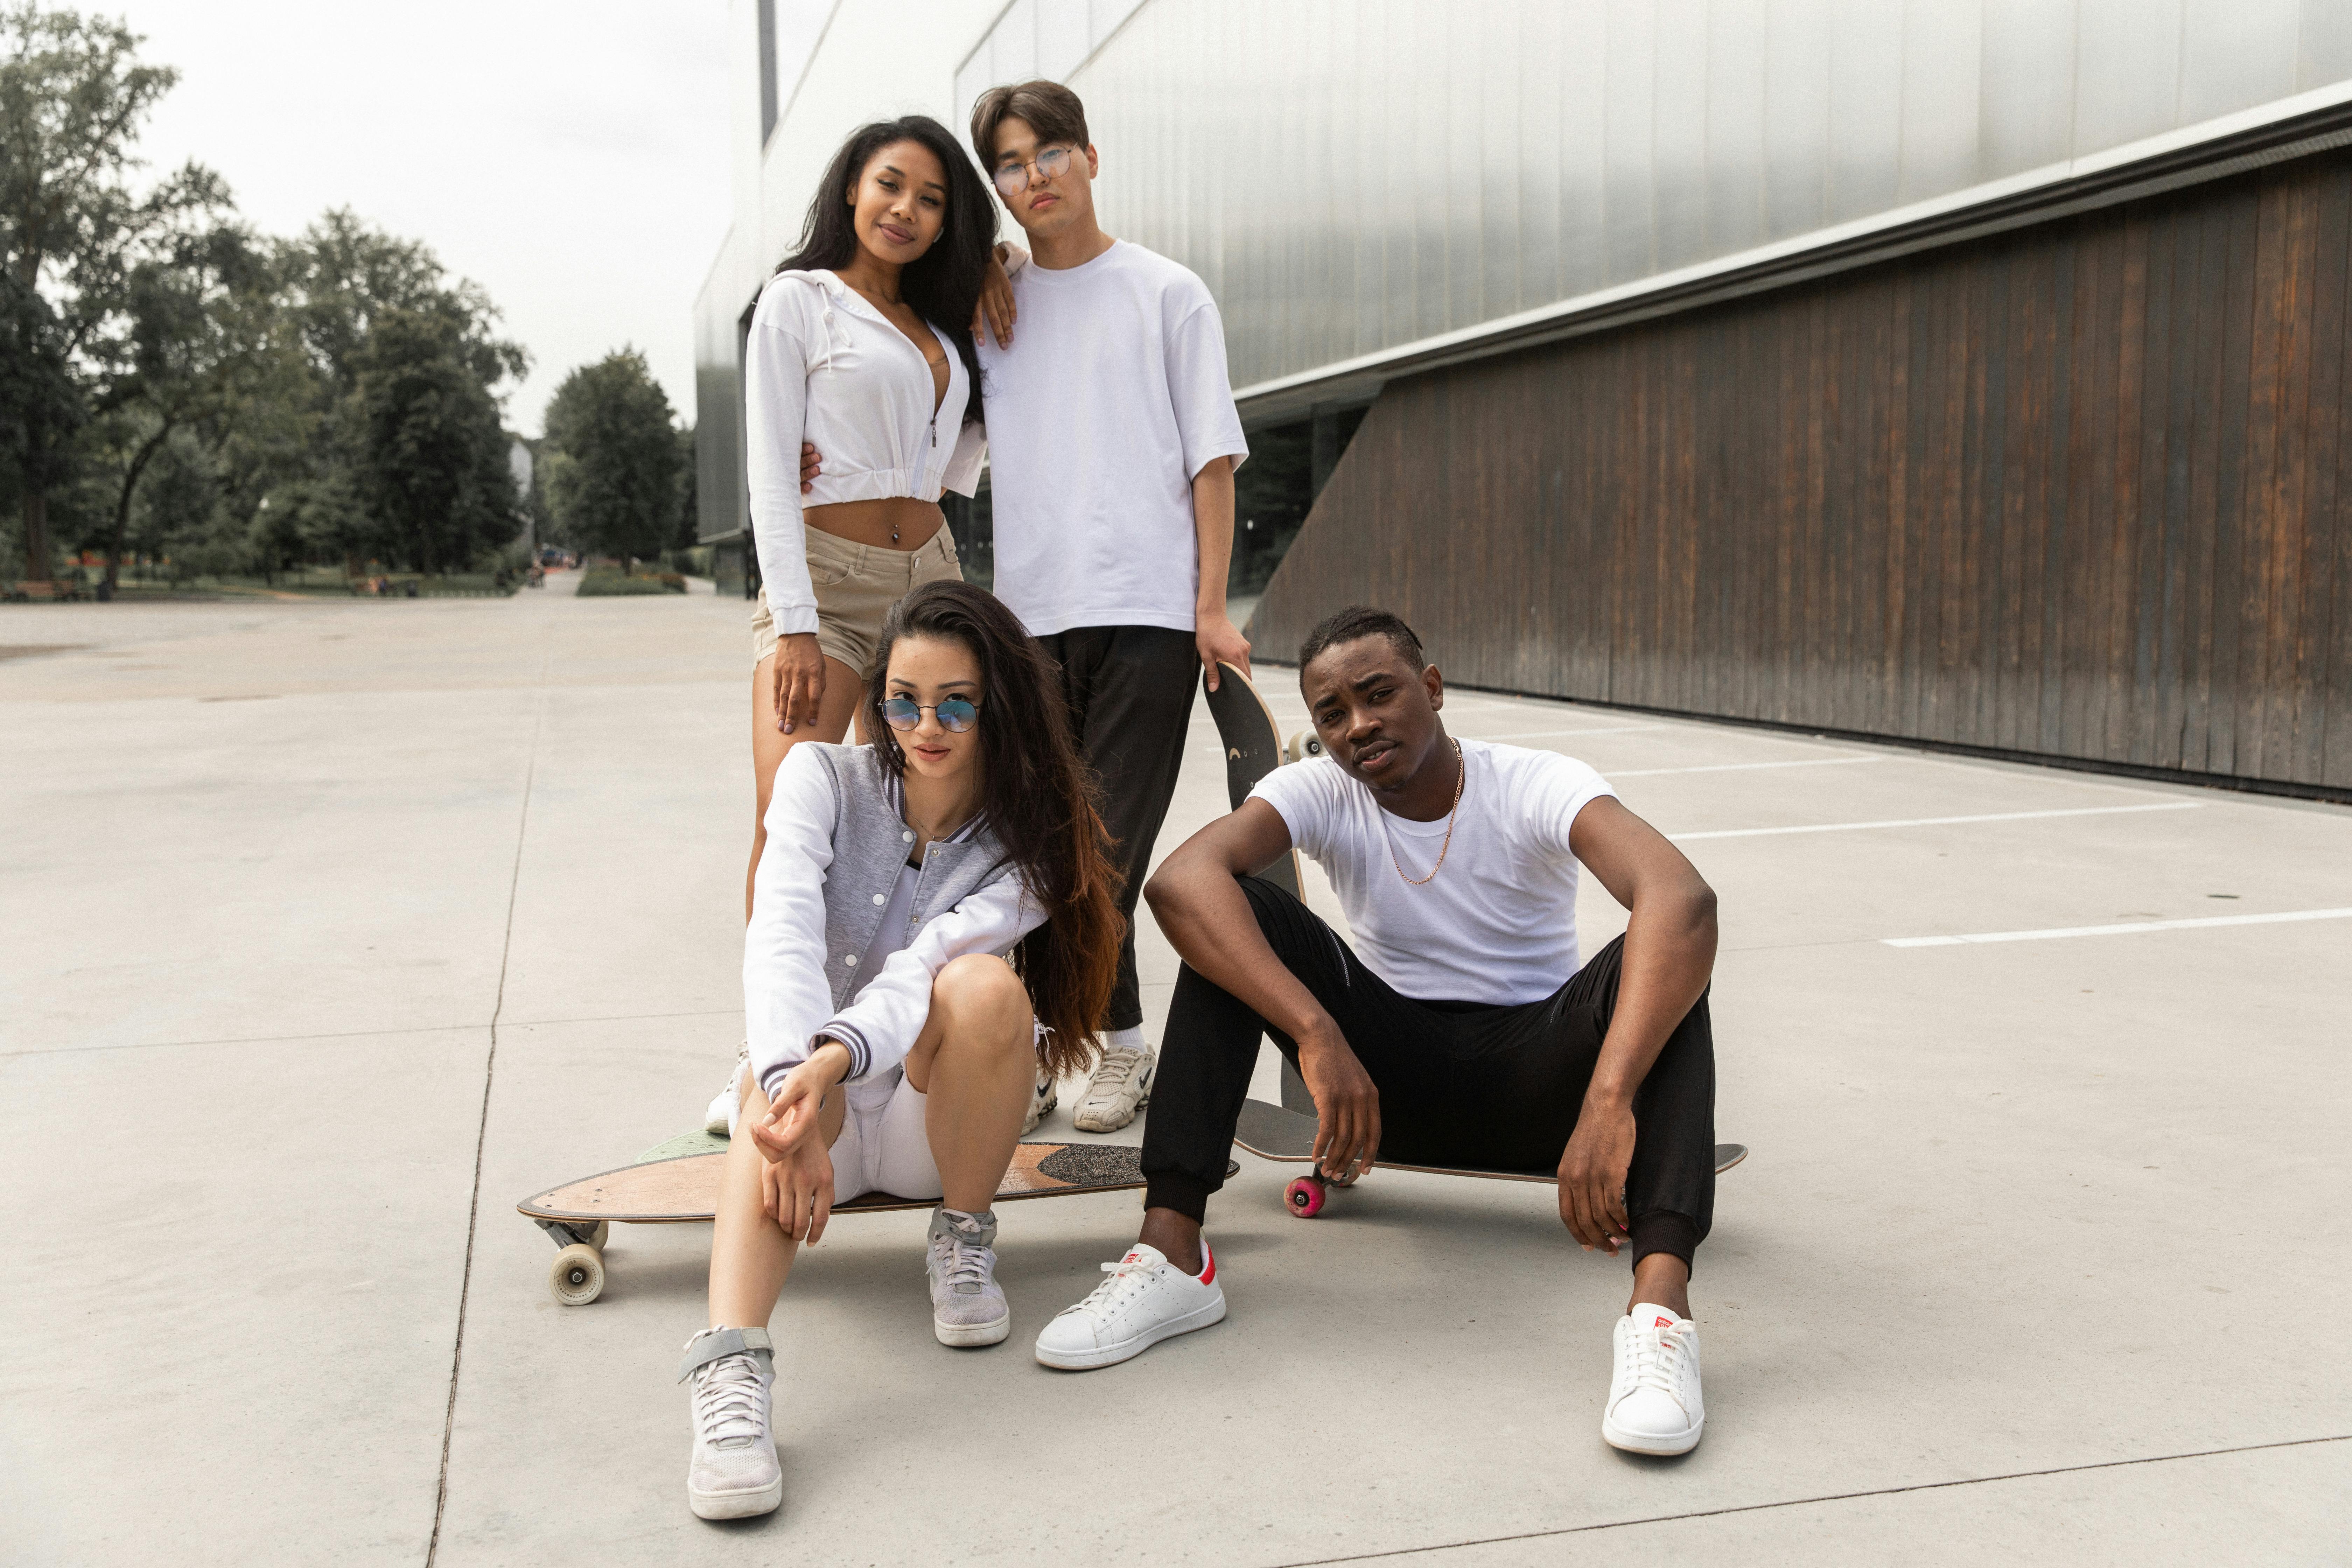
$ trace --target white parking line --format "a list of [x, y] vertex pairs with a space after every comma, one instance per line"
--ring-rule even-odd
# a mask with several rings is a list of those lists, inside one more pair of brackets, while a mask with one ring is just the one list
[[1676, 842], [1725, 838], [2036, 819], [2174, 810], [2197, 809], [2206, 803], [2172, 801], [2151, 804], [1906, 819], [1708, 831], [1668, 835]]
[[1606, 776], [1611, 779], [1673, 774], [1877, 763], [1898, 759], [1873, 755], [1765, 762], [1733, 764], [1716, 764], [1637, 770], [1610, 770]]
[[2352, 908], [2194, 918], [2080, 927], [1937, 936], [1881, 939], [1883, 944], [1900, 948], [1915, 948], [2126, 934], [2141, 932], [2352, 918]]
[[1560, 729], [1529, 731], [1518, 731], [1495, 735], [1465, 735], [1460, 738], [1490, 742], [1559, 737], [1622, 733], [1668, 728], [1665, 724], [1645, 723], [1640, 724], [1568, 730]]

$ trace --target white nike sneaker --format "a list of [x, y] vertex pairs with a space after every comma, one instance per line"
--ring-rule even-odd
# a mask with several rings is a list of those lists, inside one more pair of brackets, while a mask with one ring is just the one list
[[712, 1136], [731, 1138], [733, 1127], [740, 1108], [741, 1090], [741, 1076], [750, 1061], [747, 1039], [739, 1047], [739, 1052], [726, 1086], [710, 1102], [706, 1112], [706, 1131]]
[[1197, 1279], [1174, 1266], [1156, 1248], [1137, 1242], [1118, 1262], [1101, 1266], [1108, 1278], [1086, 1299], [1063, 1311], [1047, 1324], [1036, 1342], [1035, 1357], [1044, 1365], [1066, 1370], [1093, 1369], [1128, 1360], [1165, 1339], [1211, 1326], [1224, 1319], [1226, 1308], [1212, 1250], [1202, 1240], [1203, 1268]]
[[1689, 1451], [1699, 1442], [1704, 1426], [1698, 1331], [1695, 1322], [1659, 1306], [1641, 1302], [1617, 1322], [1614, 1331], [1615, 1367], [1601, 1425], [1603, 1439], [1619, 1449], [1651, 1455], [1679, 1455]]
[[942, 1345], [963, 1347], [995, 1344], [1008, 1336], [1012, 1314], [1005, 1294], [992, 1277], [996, 1225], [992, 1211], [975, 1215], [950, 1211], [943, 1206], [934, 1211], [929, 1235], [927, 1266], [934, 1310], [935, 1335]]
[[1139, 1110], [1148, 1104], [1156, 1065], [1156, 1054], [1149, 1047], [1107, 1047], [1074, 1112], [1074, 1124], [1081, 1131], [1101, 1133], [1115, 1131], [1129, 1126]]
[[772, 1511], [781, 1505], [783, 1486], [772, 1433], [772, 1347], [765, 1329], [708, 1328], [688, 1342], [678, 1381], [691, 1380], [694, 1438], [688, 1479], [689, 1504], [696, 1516], [710, 1520], [751, 1517]]
[[1021, 1131], [1024, 1137], [1035, 1130], [1045, 1115], [1053, 1111], [1058, 1104], [1058, 1087], [1050, 1068], [1040, 1065], [1031, 1100]]

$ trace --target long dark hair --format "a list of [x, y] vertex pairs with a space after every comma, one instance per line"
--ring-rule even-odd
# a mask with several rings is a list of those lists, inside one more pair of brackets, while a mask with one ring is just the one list
[[901, 297], [961, 355], [967, 375], [966, 424], [982, 418], [981, 370], [971, 328], [997, 235], [996, 208], [986, 185], [951, 134], [936, 120], [919, 114], [860, 126], [843, 144], [819, 183], [796, 247], [777, 270], [841, 269], [852, 261], [859, 249], [851, 202], [868, 163], [883, 147], [903, 141], [916, 142], [934, 153], [945, 172], [948, 192], [941, 232], [928, 251], [900, 271]]
[[1040, 1022], [1051, 1028], [1040, 1053], [1057, 1076], [1069, 1076], [1094, 1059], [1096, 1033], [1110, 1004], [1124, 928], [1116, 902], [1120, 882], [1089, 775], [1078, 758], [1053, 663], [1011, 612], [989, 592], [961, 581], [936, 581], [915, 588], [888, 612], [866, 698], [866, 728], [886, 769], [903, 778], [906, 756], [880, 711], [888, 691], [888, 659], [896, 640], [910, 636], [952, 640], [969, 649], [980, 668], [982, 690], [980, 723], [981, 809], [988, 826], [1049, 919], [1022, 942], [1013, 957]]

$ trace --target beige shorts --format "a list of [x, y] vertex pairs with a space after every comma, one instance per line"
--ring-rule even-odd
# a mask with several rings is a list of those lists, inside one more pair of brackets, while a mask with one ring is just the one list
[[[855, 543], [813, 528], [806, 530], [806, 555], [818, 611], [817, 641], [822, 653], [866, 677], [877, 656], [883, 622], [891, 606], [917, 585], [940, 580], [961, 581], [960, 563], [949, 528], [942, 526], [929, 541], [912, 552]], [[777, 637], [763, 585], [751, 619], [754, 666], [772, 653]]]

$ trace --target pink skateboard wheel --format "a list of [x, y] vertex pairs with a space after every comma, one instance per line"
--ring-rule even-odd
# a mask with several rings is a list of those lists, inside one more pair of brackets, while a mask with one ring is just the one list
[[1324, 1183], [1316, 1177], [1301, 1177], [1290, 1182], [1286, 1192], [1286, 1197], [1292, 1213], [1297, 1217], [1305, 1218], [1313, 1217], [1321, 1212], [1325, 1205], [1327, 1194]]

